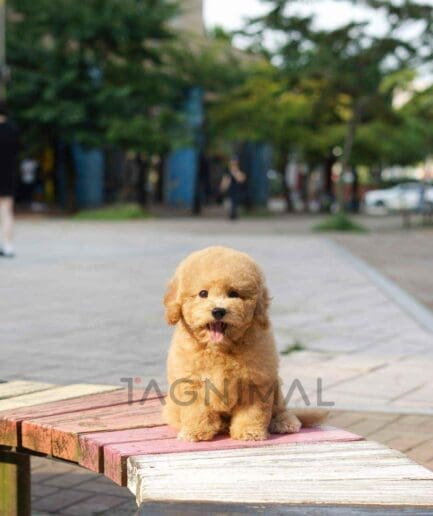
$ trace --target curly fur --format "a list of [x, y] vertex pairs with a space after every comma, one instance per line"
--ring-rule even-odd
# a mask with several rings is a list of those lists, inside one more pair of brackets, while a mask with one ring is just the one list
[[[262, 271], [248, 255], [228, 248], [213, 247], [192, 254], [178, 266], [174, 278], [170, 281], [164, 300], [167, 323], [176, 326], [169, 354], [167, 367], [170, 391], [164, 411], [166, 422], [179, 431], [179, 438], [192, 441], [211, 440], [216, 434], [229, 433], [232, 438], [242, 440], [265, 440], [269, 433], [293, 433], [299, 431], [303, 423], [308, 427], [317, 424], [324, 418], [322, 413], [312, 412], [296, 414], [285, 407], [278, 377], [278, 358], [268, 313], [270, 299]], [[212, 337], [208, 326], [216, 321], [211, 311], [215, 308], [222, 308], [227, 311], [222, 320], [225, 330], [218, 343]], [[205, 290], [208, 297], [199, 296]]]

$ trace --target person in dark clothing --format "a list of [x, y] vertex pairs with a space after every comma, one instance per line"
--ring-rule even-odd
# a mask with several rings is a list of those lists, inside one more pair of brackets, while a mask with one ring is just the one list
[[0, 255], [6, 257], [14, 257], [13, 239], [14, 217], [13, 211], [14, 209], [15, 178], [18, 167], [19, 137], [18, 131], [14, 125], [8, 121], [7, 106], [3, 101], [0, 101], [0, 210], [1, 240]]
[[230, 213], [229, 215], [231, 220], [236, 220], [239, 216], [239, 206], [241, 198], [242, 186], [246, 181], [246, 174], [240, 170], [239, 163], [239, 159], [235, 156], [231, 158], [228, 169], [223, 177], [221, 185], [221, 192], [226, 193], [227, 191], [230, 201]]

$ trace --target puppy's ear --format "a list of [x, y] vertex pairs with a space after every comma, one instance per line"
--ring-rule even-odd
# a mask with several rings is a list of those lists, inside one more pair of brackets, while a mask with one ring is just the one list
[[169, 325], [174, 325], [178, 323], [180, 319], [181, 315], [181, 305], [179, 297], [179, 282], [176, 276], [169, 282], [166, 293], [164, 297], [165, 314], [166, 320]]
[[268, 290], [264, 285], [262, 290], [258, 297], [256, 307], [255, 313], [255, 317], [257, 321], [263, 328], [267, 328], [269, 325], [269, 321], [268, 312], [270, 304], [270, 299]]

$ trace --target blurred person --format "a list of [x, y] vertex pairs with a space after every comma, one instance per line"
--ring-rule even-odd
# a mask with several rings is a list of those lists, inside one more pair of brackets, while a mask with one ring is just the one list
[[37, 187], [40, 174], [40, 165], [37, 159], [33, 157], [23, 159], [20, 165], [20, 187], [16, 199], [17, 202], [23, 202], [30, 205], [32, 204], [34, 193]]
[[6, 257], [12, 258], [15, 254], [13, 243], [14, 217], [14, 189], [15, 177], [18, 166], [19, 136], [18, 131], [14, 125], [9, 121], [7, 105], [4, 101], [0, 101], [0, 235], [1, 239], [0, 248], [0, 255]]
[[229, 216], [231, 220], [236, 220], [239, 216], [239, 206], [241, 197], [242, 187], [246, 181], [246, 174], [240, 170], [239, 159], [237, 156], [233, 156], [230, 160], [228, 170], [224, 173], [220, 189], [223, 193], [227, 192], [230, 200], [230, 211]]

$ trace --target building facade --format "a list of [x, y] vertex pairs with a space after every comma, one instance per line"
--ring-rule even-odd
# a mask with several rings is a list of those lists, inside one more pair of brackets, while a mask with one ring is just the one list
[[182, 14], [174, 24], [180, 29], [200, 35], [204, 35], [205, 31], [204, 16], [204, 4], [203, 0], [182, 0], [180, 2]]

